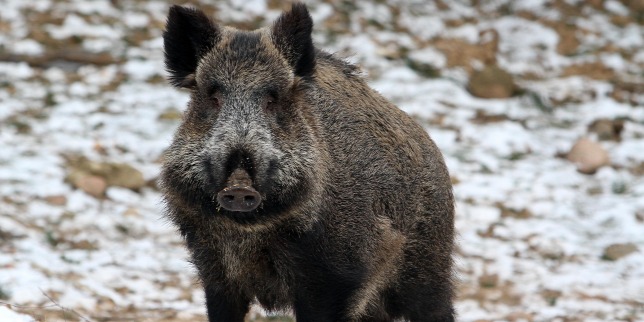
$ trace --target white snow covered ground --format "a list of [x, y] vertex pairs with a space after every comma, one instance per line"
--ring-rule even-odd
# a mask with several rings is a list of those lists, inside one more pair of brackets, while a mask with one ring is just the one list
[[[374, 87], [420, 121], [443, 151], [452, 176], [457, 203], [458, 252], [456, 256], [459, 282], [457, 305], [460, 321], [644, 321], [644, 2], [633, 0], [529, 0], [465, 1], [390, 0], [369, 2], [307, 1], [316, 24], [314, 35], [316, 43], [360, 65]], [[205, 321], [202, 293], [177, 232], [163, 217], [160, 195], [155, 186], [161, 155], [179, 121], [188, 95], [165, 84], [161, 35], [168, 7], [167, 1], [89, 0], [3, 0], [0, 11], [0, 322], [31, 321], [27, 314], [37, 321]], [[203, 1], [198, 4], [218, 21], [245, 29], [268, 25], [281, 11], [280, 1]], [[469, 80], [486, 66], [496, 66], [508, 72], [517, 86], [498, 98], [478, 98]], [[565, 157], [575, 142], [584, 137], [598, 143], [611, 160], [592, 174], [583, 174]], [[604, 126], [590, 126], [600, 120]]]
[[14, 312], [8, 308], [3, 306], [0, 306], [0, 319], [1, 321], [12, 322], [32, 322], [35, 320], [34, 319], [24, 314], [21, 314]]

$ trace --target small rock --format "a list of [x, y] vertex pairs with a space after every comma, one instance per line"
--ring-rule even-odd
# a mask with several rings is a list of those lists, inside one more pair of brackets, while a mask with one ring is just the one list
[[475, 71], [470, 78], [468, 88], [472, 95], [483, 98], [507, 98], [512, 96], [517, 89], [511, 74], [497, 66], [486, 66], [483, 70]]
[[614, 244], [607, 247], [604, 251], [602, 258], [605, 260], [614, 261], [626, 256], [637, 251], [638, 251], [638, 247], [632, 243], [626, 243], [622, 244]]
[[95, 242], [91, 242], [87, 240], [81, 240], [79, 241], [75, 241], [69, 242], [69, 246], [71, 249], [90, 250], [97, 250], [98, 246]]
[[68, 176], [68, 180], [74, 187], [79, 189], [94, 197], [99, 198], [103, 198], [107, 187], [107, 184], [104, 178], [84, 172], [80, 171], [75, 171]]
[[93, 150], [97, 152], [98, 154], [103, 155], [103, 156], [108, 155], [108, 149], [103, 145], [99, 142], [96, 142], [93, 147]]
[[123, 216], [128, 217], [140, 217], [140, 213], [138, 209], [133, 207], [129, 207], [123, 212]]
[[587, 194], [593, 196], [599, 195], [603, 193], [603, 190], [601, 186], [591, 186], [593, 187], [589, 187], [586, 191]]
[[182, 114], [179, 110], [175, 109], [168, 109], [161, 113], [158, 118], [160, 120], [179, 120], [182, 118]]
[[109, 186], [116, 186], [136, 190], [141, 188], [145, 186], [146, 182], [144, 178], [142, 173], [138, 170], [127, 164], [119, 163], [112, 163], [108, 165], [108, 172], [103, 174]]
[[427, 78], [436, 78], [441, 76], [440, 69], [430, 64], [420, 61], [411, 59], [407, 59], [406, 62], [408, 67], [413, 70], [420, 75]]
[[640, 162], [640, 163], [629, 168], [629, 171], [633, 174], [637, 176], [643, 176], [644, 174], [644, 162]]
[[499, 278], [497, 274], [487, 274], [487, 273], [479, 277], [478, 281], [480, 286], [484, 288], [492, 288], [497, 286]]
[[501, 213], [501, 217], [507, 218], [508, 217], [519, 219], [527, 219], [533, 217], [533, 214], [526, 208], [519, 209], [505, 206], [504, 204], [499, 202], [500, 203], [496, 203], [496, 206], [500, 209]]
[[512, 322], [516, 322], [525, 321], [530, 322], [534, 321], [533, 315], [531, 313], [525, 312], [513, 312], [506, 316], [507, 321]]
[[546, 289], [541, 292], [542, 297], [552, 306], [556, 305], [557, 299], [562, 296], [562, 292], [557, 290]]
[[[70, 169], [70, 175], [77, 172], [89, 174], [100, 177], [105, 181], [108, 186], [115, 186], [135, 190], [137, 190], [143, 187], [147, 184], [141, 172], [128, 164], [122, 163], [98, 162], [92, 161], [82, 156], [67, 156], [68, 162]], [[68, 181], [73, 183], [70, 179]]]
[[476, 110], [476, 113], [474, 117], [470, 119], [471, 122], [475, 124], [483, 124], [496, 123], [505, 121], [510, 120], [508, 116], [504, 114], [488, 114], [486, 111], [482, 110]]
[[608, 140], [619, 141], [621, 138], [621, 133], [624, 128], [624, 120], [614, 120], [602, 118], [594, 121], [588, 126], [588, 131], [594, 133], [598, 135], [599, 140]]
[[600, 168], [610, 163], [609, 157], [607, 152], [601, 145], [586, 138], [580, 138], [573, 146], [567, 155], [567, 159], [577, 165], [577, 170], [582, 173], [587, 174], [593, 174]]
[[490, 41], [483, 43], [474, 44], [462, 39], [439, 39], [432, 41], [431, 46], [443, 54], [446, 59], [446, 67], [459, 67], [464, 69], [468, 74], [473, 71], [472, 62], [478, 61], [486, 65], [491, 65], [495, 64], [498, 44], [498, 33], [494, 30], [481, 32], [490, 35]]
[[641, 223], [643, 223], [644, 221], [644, 209], [642, 210], [640, 210], [636, 211], [635, 216], [636, 220]]
[[154, 190], [159, 191], [160, 190], [159, 183], [159, 177], [153, 177], [155, 178], [148, 179], [146, 182], [146, 187], [150, 188]]
[[52, 205], [58, 206], [62, 206], [66, 204], [67, 202], [67, 198], [63, 195], [51, 195], [53, 196], [48, 196], [43, 199], [48, 203]]

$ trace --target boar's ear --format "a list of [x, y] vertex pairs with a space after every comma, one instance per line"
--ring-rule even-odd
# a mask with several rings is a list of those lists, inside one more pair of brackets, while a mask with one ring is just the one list
[[173, 5], [170, 9], [167, 20], [166, 29], [163, 34], [166, 70], [170, 73], [169, 82], [176, 87], [193, 88], [196, 84], [194, 75], [199, 61], [208, 51], [212, 49], [220, 37], [220, 31], [217, 25], [212, 22], [203, 12], [197, 9], [189, 8]]
[[287, 60], [294, 70], [296, 75], [304, 77], [311, 74], [315, 66], [315, 53], [311, 35], [313, 23], [310, 15], [305, 5], [301, 3], [294, 3], [290, 11], [284, 13], [277, 19], [272, 28], [272, 38], [274, 43], [280, 52]]

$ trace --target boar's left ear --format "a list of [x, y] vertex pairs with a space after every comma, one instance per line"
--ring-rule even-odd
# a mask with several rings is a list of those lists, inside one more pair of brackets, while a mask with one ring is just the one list
[[169, 80], [171, 84], [177, 87], [189, 88], [193, 88], [196, 84], [194, 75], [199, 61], [207, 52], [211, 50], [220, 38], [220, 31], [217, 25], [212, 22], [203, 12], [197, 9], [190, 8], [173, 5], [170, 9], [167, 20], [166, 29], [163, 34], [166, 68], [170, 74]]
[[284, 13], [277, 19], [272, 28], [272, 38], [274, 43], [280, 52], [287, 60], [294, 70], [296, 75], [304, 77], [308, 76], [312, 73], [315, 66], [315, 52], [311, 36], [313, 24], [312, 19], [305, 5], [301, 3], [294, 3], [290, 11]]

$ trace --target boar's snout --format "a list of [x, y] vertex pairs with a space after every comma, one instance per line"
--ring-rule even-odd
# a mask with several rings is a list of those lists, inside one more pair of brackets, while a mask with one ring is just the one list
[[217, 199], [221, 207], [229, 211], [246, 212], [252, 211], [258, 207], [261, 201], [261, 197], [257, 191], [251, 187], [227, 187], [218, 193]]
[[226, 187], [217, 194], [217, 200], [220, 206], [226, 210], [240, 212], [248, 212], [257, 208], [261, 202], [261, 196], [252, 186], [252, 181], [248, 173], [242, 169], [235, 169], [228, 179]]

